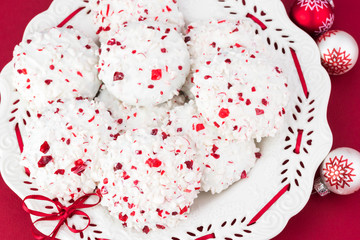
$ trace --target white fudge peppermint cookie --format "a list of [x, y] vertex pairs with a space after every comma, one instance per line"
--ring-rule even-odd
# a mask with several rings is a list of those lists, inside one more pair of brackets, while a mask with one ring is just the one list
[[124, 131], [145, 128], [152, 128], [150, 129], [158, 128], [163, 125], [168, 118], [170, 110], [176, 106], [183, 105], [185, 101], [185, 97], [181, 95], [177, 96], [166, 102], [155, 106], [147, 107], [125, 106], [121, 101], [117, 99], [103, 86], [98, 97], [95, 100], [103, 103], [108, 109], [112, 116], [116, 121], [120, 130]]
[[27, 136], [24, 136], [24, 149], [21, 164], [30, 170], [30, 178], [33, 178], [39, 188], [54, 197], [65, 203], [73, 199], [75, 200], [84, 194], [93, 192], [96, 186], [95, 182], [99, 180], [98, 170], [100, 167], [99, 162], [104, 159], [110, 141], [117, 137], [117, 130], [113, 120], [105, 107], [101, 104], [84, 100], [79, 101], [73, 100], [62, 103], [54, 103], [50, 105], [49, 109], [31, 120], [26, 127]]
[[122, 29], [119, 33], [112, 36], [107, 42], [102, 45], [101, 50], [99, 66], [99, 77], [105, 84], [107, 88], [114, 96], [128, 105], [145, 106], [157, 105], [166, 101], [178, 94], [189, 72], [189, 55], [186, 45], [179, 33], [163, 25], [153, 25], [142, 23], [133, 23]]
[[107, 36], [117, 32], [121, 29], [123, 24], [134, 22], [153, 21], [163, 24], [180, 32], [185, 25], [182, 13], [179, 11], [177, 1], [169, 0], [120, 0], [90, 0], [90, 6], [94, 17], [94, 21], [98, 29], [97, 33], [100, 34], [102, 40], [107, 37]]
[[202, 66], [197, 73], [194, 74], [194, 82], [195, 86], [191, 90], [196, 98], [196, 104], [200, 113], [210, 125], [215, 126], [223, 136], [230, 139], [247, 140], [254, 138], [258, 140], [262, 137], [274, 136], [282, 125], [284, 120], [285, 108], [287, 104], [289, 95], [287, 87], [287, 79], [276, 64], [268, 61], [259, 54], [252, 54], [245, 50], [230, 50], [215, 56], [211, 63]]
[[192, 145], [188, 139], [182, 135], [170, 135], [159, 130], [156, 134], [145, 130], [139, 130], [135, 131], [129, 131], [111, 143], [108, 155], [106, 161], [102, 161], [103, 167], [103, 178], [98, 187], [98, 191], [103, 197], [101, 203], [109, 209], [111, 215], [123, 222], [124, 226], [131, 227], [147, 233], [151, 230], [162, 229], [169, 227], [173, 227], [179, 221], [187, 218], [190, 208], [200, 189], [201, 168], [194, 160], [195, 153]]
[[77, 97], [92, 98], [96, 95], [100, 85], [97, 75], [96, 65], [98, 61], [98, 48], [92, 40], [70, 27], [71, 28], [53, 28], [44, 32], [37, 32], [32, 34], [15, 48], [13, 61], [14, 67], [14, 85], [23, 98], [29, 102], [33, 109], [41, 112], [46, 109], [48, 104], [59, 99], [63, 100], [72, 99]]
[[253, 140], [243, 141], [227, 139], [219, 134], [216, 128], [208, 124], [198, 113], [194, 102], [191, 101], [183, 106], [175, 107], [170, 113], [170, 120], [169, 131], [183, 132], [189, 136], [195, 142], [197, 151], [196, 158], [196, 162], [201, 163], [204, 169], [203, 175], [201, 181], [201, 189], [206, 192], [219, 193], [227, 188], [234, 183], [241, 179], [246, 178], [249, 172], [255, 164], [257, 158], [261, 156]]
[[225, 20], [214, 20], [210, 21], [203, 21], [192, 23], [188, 26], [185, 41], [187, 43], [191, 59], [191, 72], [182, 90], [191, 98], [194, 99], [194, 95], [189, 90], [194, 86], [193, 81], [193, 74], [203, 65], [208, 65], [214, 56], [225, 49], [232, 48], [234, 49], [245, 48], [254, 53], [265, 51], [266, 44], [261, 37], [255, 34], [255, 29], [252, 24], [252, 23], [246, 20], [237, 21]]

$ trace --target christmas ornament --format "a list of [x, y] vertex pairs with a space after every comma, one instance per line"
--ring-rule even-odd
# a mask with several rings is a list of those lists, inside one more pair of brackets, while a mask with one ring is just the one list
[[330, 75], [338, 75], [343, 74], [347, 72], [352, 69], [356, 62], [358, 58], [359, 52], [358, 45], [353, 37], [347, 33], [343, 31], [336, 30], [332, 30], [325, 33], [317, 39], [317, 43], [320, 50], [322, 63]]
[[348, 148], [339, 148], [331, 151], [322, 164], [320, 170], [320, 178], [315, 180], [314, 189], [322, 196], [327, 195], [330, 191], [337, 194], [343, 195], [347, 195], [352, 193], [360, 189], [360, 153], [354, 149]]
[[314, 37], [322, 34], [329, 30], [333, 24], [334, 20], [334, 16], [333, 9], [329, 1], [325, 0], [297, 0], [294, 4], [291, 9], [290, 16], [291, 20], [298, 26], [309, 34]]

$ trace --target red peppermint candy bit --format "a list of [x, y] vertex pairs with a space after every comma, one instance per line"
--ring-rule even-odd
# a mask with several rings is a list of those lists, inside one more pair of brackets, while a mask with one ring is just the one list
[[168, 52], [167, 51], [166, 48], [161, 48], [161, 52], [164, 53]]
[[262, 103], [265, 107], [266, 106], [268, 105], [268, 101], [266, 99], [262, 99]]
[[162, 132], [162, 139], [165, 140], [169, 135], [164, 132]]
[[52, 81], [53, 80], [48, 79], [46, 81], [45, 79], [45, 84], [50, 85]]
[[29, 44], [33, 41], [30, 39], [28, 39], [27, 42]]
[[264, 114], [264, 110], [257, 108], [255, 108], [256, 114], [257, 115], [263, 115]]
[[53, 160], [53, 157], [51, 156], [42, 156], [38, 162], [38, 167], [41, 168], [46, 166], [49, 162]]
[[211, 75], [207, 75], [205, 76], [204, 77], [205, 81], [206, 80], [213, 77], [209, 76]]
[[50, 65], [50, 68], [49, 66], [50, 70], [54, 70], [55, 69], [54, 65]]
[[156, 227], [159, 229], [165, 229], [165, 226], [157, 224], [156, 223]]
[[196, 127], [196, 131], [198, 132], [206, 128], [205, 127], [203, 124], [197, 124]]
[[225, 62], [225, 63], [230, 64], [231, 64], [231, 60], [230, 59], [226, 59]]
[[122, 124], [123, 123], [123, 119], [118, 119], [117, 122], [118, 124]]
[[126, 222], [128, 220], [128, 216], [125, 214], [126, 215], [121, 215], [124, 213], [120, 213], [119, 215], [119, 219], [124, 222]]
[[148, 234], [150, 231], [149, 227], [147, 226], [146, 226], [141, 230], [145, 233]]
[[260, 152], [256, 152], [258, 153], [255, 153], [255, 157], [258, 159], [261, 158], [262, 154]]
[[229, 116], [230, 112], [228, 109], [222, 108], [219, 113], [219, 117], [221, 118], [225, 118]]
[[122, 169], [122, 164], [121, 163], [117, 163], [114, 168], [114, 171], [117, 171]]
[[246, 105], [250, 105], [251, 103], [250, 99], [247, 99], [246, 101]]
[[47, 141], [45, 141], [40, 147], [40, 151], [45, 154], [49, 151], [50, 147]]
[[162, 70], [160, 69], [153, 69], [152, 71], [151, 80], [156, 81], [156, 80], [160, 80], [162, 77]]
[[28, 168], [24, 167], [24, 168], [26, 175], [30, 177], [30, 170]]
[[241, 179], [245, 179], [247, 176], [247, 175], [246, 171], [243, 171], [241, 175]]
[[117, 81], [125, 79], [124, 78], [124, 73], [120, 72], [115, 72], [113, 77], [113, 81]]
[[[82, 161], [84, 160], [80, 159], [76, 161], [75, 162], [75, 167], [71, 168], [71, 172], [72, 172], [80, 176], [82, 176], [80, 175], [84, 172], [87, 165], [85, 164], [87, 163]], [[89, 161], [88, 159], [87, 161]]]
[[150, 165], [148, 166], [152, 168], [154, 168], [152, 167], [156, 168], [160, 167], [162, 163], [161, 161], [155, 158], [154, 159], [150, 158], [146, 161], [146, 164]]
[[186, 205], [184, 208], [180, 210], [180, 215], [181, 215], [187, 212], [188, 211], [188, 207]]
[[151, 134], [151, 135], [155, 135], [153, 136], [157, 135], [158, 131], [158, 129], [152, 129]]
[[116, 44], [116, 40], [113, 38], [111, 39], [107, 42], [108, 43], [106, 44], [111, 46]]
[[216, 152], [218, 149], [218, 147], [214, 144], [212, 148], [212, 152], [215, 153], [216, 153]]
[[186, 161], [185, 163], [187, 167], [187, 168], [192, 170], [193, 168], [193, 161], [192, 160], [190, 161]]
[[191, 41], [191, 37], [187, 36], [186, 36], [184, 40], [185, 42], [186, 43], [190, 41]]
[[58, 175], [64, 175], [65, 171], [64, 169], [59, 169], [53, 174]]

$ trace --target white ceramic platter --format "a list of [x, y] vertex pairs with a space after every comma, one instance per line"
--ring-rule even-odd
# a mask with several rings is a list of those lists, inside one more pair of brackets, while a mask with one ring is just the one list
[[[203, 19], [219, 18], [258, 19], [256, 33], [261, 34], [277, 56], [284, 59], [285, 71], [289, 77], [290, 101], [287, 108], [286, 123], [277, 137], [263, 141], [261, 145], [262, 156], [248, 178], [234, 185], [219, 195], [201, 193], [192, 208], [188, 220], [182, 222], [174, 229], [151, 232], [147, 235], [122, 228], [120, 221], [111, 217], [105, 208], [99, 206], [85, 210], [91, 218], [92, 225], [81, 234], [74, 234], [63, 226], [57, 236], [60, 239], [76, 239], [153, 240], [167, 239], [172, 240], [219, 239], [269, 239], [281, 232], [288, 220], [304, 207], [310, 195], [316, 169], [329, 151], [332, 144], [332, 135], [326, 119], [327, 107], [331, 87], [329, 77], [321, 65], [317, 46], [313, 40], [290, 21], [281, 0], [178, 0], [187, 22]], [[17, 123], [21, 131], [28, 117], [11, 84], [12, 76], [10, 63], [3, 70], [0, 77], [0, 91], [1, 95], [0, 112], [0, 167], [2, 176], [11, 189], [22, 198], [32, 194], [47, 195], [38, 190], [19, 165], [20, 154], [14, 129]], [[75, 0], [54, 0], [50, 8], [33, 19], [25, 29], [24, 39], [29, 33], [56, 26], [79, 7], [86, 7], [67, 23], [81, 30], [96, 40], [96, 30], [90, 17], [87, 1]], [[288, 190], [253, 224], [249, 225], [262, 208], [282, 190]], [[45, 232], [51, 232], [55, 223], [40, 223], [39, 228]], [[296, 64], [296, 56], [298, 60], [305, 80], [302, 86]], [[46, 204], [39, 203], [29, 206], [35, 209], [43, 210]], [[304, 90], [305, 82], [308, 93]], [[266, 27], [258, 23], [263, 23]]]

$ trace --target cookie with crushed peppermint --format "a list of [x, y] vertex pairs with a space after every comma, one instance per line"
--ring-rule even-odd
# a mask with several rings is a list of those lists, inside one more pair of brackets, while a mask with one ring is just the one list
[[132, 23], [123, 28], [120, 32], [114, 35], [106, 42], [102, 44], [99, 65], [99, 77], [105, 84], [108, 90], [118, 99], [128, 105], [141, 106], [153, 106], [164, 102], [179, 94], [181, 88], [189, 72], [190, 65], [189, 54], [186, 46], [180, 34], [172, 29], [164, 25], [139, 23]]
[[185, 38], [191, 58], [191, 72], [182, 90], [190, 97], [194, 100], [194, 97], [190, 90], [194, 86], [193, 81], [193, 74], [203, 65], [208, 65], [214, 56], [225, 49], [232, 48], [232, 49], [245, 48], [255, 53], [264, 52], [266, 48], [263, 40], [260, 36], [255, 34], [253, 23], [247, 20], [241, 20], [237, 21], [233, 20], [222, 20], [201, 21], [188, 24]]
[[13, 61], [14, 76], [13, 84], [20, 94], [23, 99], [30, 103], [30, 109], [40, 112], [46, 110], [48, 104], [58, 100], [64, 101], [70, 99], [75, 99], [76, 97], [93, 98], [96, 94], [100, 85], [97, 75], [96, 65], [98, 61], [98, 48], [94, 42], [83, 34], [69, 26], [68, 28], [54, 28], [41, 32], [36, 32], [28, 36], [25, 40], [15, 47]]
[[135, 22], [141, 22], [154, 21], [167, 26], [177, 31], [181, 32], [185, 24], [182, 13], [179, 11], [177, 1], [171, 0], [120, 0], [122, 1], [114, 0], [90, 0], [89, 4], [93, 15], [95, 25], [98, 27], [97, 34], [99, 34], [101, 40], [105, 40], [111, 35], [120, 31], [124, 24]]
[[181, 132], [186, 134], [194, 141], [196, 148], [196, 154], [195, 161], [203, 166], [204, 170], [201, 181], [201, 190], [206, 192], [210, 191], [214, 194], [219, 193], [226, 189], [231, 185], [236, 182], [247, 177], [250, 171], [255, 165], [256, 159], [260, 157], [259, 149], [257, 149], [253, 140], [245, 141], [241, 141], [232, 139], [228, 139], [220, 134], [215, 127], [208, 124], [199, 114], [194, 101], [190, 102], [182, 106], [175, 107], [170, 113], [168, 129], [170, 133], [173, 132]]
[[156, 132], [145, 129], [141, 129], [134, 131], [128, 131], [112, 142], [106, 159], [101, 162], [103, 174], [97, 190], [103, 198], [101, 203], [109, 209], [111, 215], [120, 220], [125, 227], [133, 228], [147, 233], [151, 230], [162, 229], [173, 227], [181, 220], [186, 219], [194, 200], [197, 196], [199, 191], [202, 171], [201, 166], [194, 161], [195, 152], [192, 144], [184, 134], [168, 134], [159, 128]]
[[287, 86], [287, 79], [280, 68], [275, 63], [271, 62], [260, 54], [254, 54], [244, 49], [229, 49], [216, 55], [209, 64], [202, 65], [194, 75], [194, 86], [191, 90], [196, 99], [195, 101], [198, 108], [199, 112], [210, 125], [218, 129], [224, 137], [231, 139], [248, 140], [255, 138], [259, 141], [264, 137], [275, 136], [283, 124], [284, 120], [285, 109], [288, 103], [289, 93]]
[[34, 181], [40, 190], [47, 192], [51, 197], [55, 197], [65, 204], [71, 200], [75, 200], [82, 195], [93, 192], [96, 187], [96, 183], [99, 179], [100, 161], [103, 161], [109, 143], [118, 136], [116, 125], [104, 105], [86, 100], [72, 100], [64, 102], [57, 102], [50, 105], [48, 110], [40, 114], [26, 125], [26, 135], [24, 135], [24, 150], [21, 156], [21, 164], [29, 170], [30, 176]]

